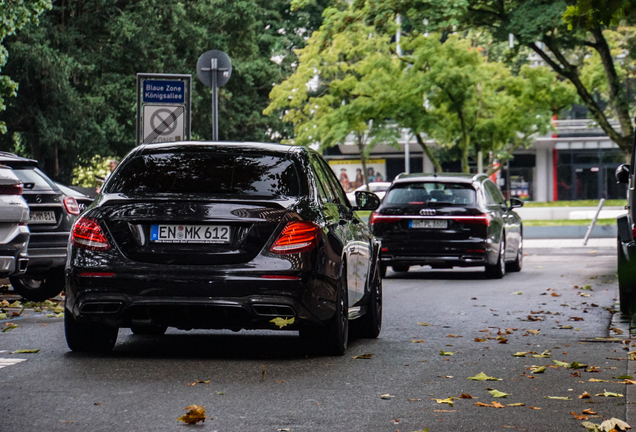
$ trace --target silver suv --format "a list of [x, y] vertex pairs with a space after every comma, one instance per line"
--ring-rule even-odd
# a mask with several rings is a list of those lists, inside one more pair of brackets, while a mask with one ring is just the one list
[[27, 224], [29, 220], [29, 208], [26, 202], [22, 197], [23, 185], [10, 167], [0, 165], [0, 277], [12, 276], [22, 274], [26, 271], [28, 263], [27, 249], [30, 236], [30, 232]]

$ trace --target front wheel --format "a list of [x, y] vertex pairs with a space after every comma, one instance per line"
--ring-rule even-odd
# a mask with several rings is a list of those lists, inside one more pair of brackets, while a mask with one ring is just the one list
[[510, 272], [518, 272], [522, 270], [523, 256], [523, 248], [522, 239], [521, 239], [518, 247], [516, 259], [511, 263], [507, 264], [507, 266], [506, 270]]
[[43, 301], [56, 296], [65, 289], [65, 277], [63, 269], [53, 269], [43, 276], [39, 278], [21, 277], [11, 277], [10, 281], [14, 291], [26, 299], [37, 302]]
[[118, 334], [118, 327], [109, 327], [102, 324], [89, 322], [85, 323], [76, 321], [76, 320], [69, 310], [65, 310], [64, 320], [66, 341], [68, 346], [72, 351], [79, 352], [108, 352], [112, 350], [116, 343]]
[[352, 329], [355, 336], [363, 338], [377, 338], [380, 334], [382, 323], [382, 279], [379, 270], [373, 280], [372, 285], [370, 288], [370, 296], [365, 315], [351, 322]]
[[621, 239], [617, 238], [618, 276], [620, 311], [625, 314], [630, 314], [630, 312], [636, 304], [636, 270], [630, 264], [623, 251]]
[[492, 265], [487, 264], [485, 270], [487, 277], [494, 279], [501, 279], [505, 274], [505, 241], [502, 235], [502, 239], [500, 243], [500, 248], [496, 264]]

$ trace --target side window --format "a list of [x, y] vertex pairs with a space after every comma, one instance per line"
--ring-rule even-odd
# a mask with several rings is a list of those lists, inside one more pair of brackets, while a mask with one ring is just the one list
[[335, 197], [331, 189], [328, 178], [326, 176], [320, 164], [320, 160], [313, 155], [311, 157], [311, 163], [315, 177], [316, 183], [317, 183], [320, 197], [322, 202], [335, 202]]
[[340, 183], [330, 167], [324, 160], [320, 159], [321, 166], [322, 166], [324, 171], [331, 186], [332, 191], [335, 196], [338, 203], [345, 207], [349, 207], [349, 202], [343, 189]]
[[484, 184], [487, 195], [489, 195], [489, 201], [493, 200], [490, 204], [506, 205], [505, 199], [495, 184], [488, 180], [484, 182]]

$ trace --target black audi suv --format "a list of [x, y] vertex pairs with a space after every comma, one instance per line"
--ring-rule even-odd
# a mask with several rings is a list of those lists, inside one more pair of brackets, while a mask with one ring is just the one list
[[465, 174], [441, 173], [436, 175], [420, 174], [403, 174], [397, 177], [387, 192], [379, 209], [369, 217], [372, 233], [382, 241], [381, 262], [383, 275], [389, 265], [395, 272], [406, 272], [414, 265], [428, 265], [434, 268], [442, 268], [484, 266], [488, 277], [502, 278], [506, 271], [521, 271], [523, 255], [522, 226], [520, 218], [512, 209], [523, 206], [523, 202], [513, 197], [508, 205], [496, 185], [484, 174]]
[[35, 301], [42, 301], [59, 294], [64, 288], [65, 279], [64, 270], [67, 255], [67, 245], [72, 225], [81, 211], [74, 197], [66, 194], [39, 168], [37, 161], [0, 151], [0, 164], [11, 167], [14, 173], [23, 183], [22, 195], [29, 207], [30, 217], [28, 224], [31, 233], [28, 248], [29, 261], [26, 273], [9, 278], [14, 290], [23, 297]]
[[382, 283], [379, 268], [379, 244], [353, 209], [376, 209], [380, 200], [371, 192], [358, 192], [358, 207], [351, 206], [336, 176], [318, 153], [304, 147], [273, 144], [189, 142], [141, 145], [130, 152], [108, 179], [95, 203], [79, 217], [73, 228], [66, 271], [67, 278], [65, 330], [68, 347], [75, 351], [110, 351], [115, 345], [119, 327], [131, 328], [132, 333], [162, 335], [169, 326], [181, 329], [277, 329], [298, 331], [308, 346], [329, 354], [342, 355], [347, 347], [349, 328], [361, 337], [377, 337], [381, 329]]

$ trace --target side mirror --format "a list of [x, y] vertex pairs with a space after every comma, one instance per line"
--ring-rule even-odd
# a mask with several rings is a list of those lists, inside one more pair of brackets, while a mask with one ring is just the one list
[[616, 170], [615, 172], [615, 176], [618, 183], [629, 183], [630, 168], [631, 168], [629, 164], [621, 164]]
[[379, 197], [375, 194], [371, 192], [363, 191], [356, 191], [355, 194], [356, 206], [355, 210], [368, 210], [372, 211], [377, 209], [380, 205], [380, 201]]
[[518, 208], [523, 207], [524, 203], [523, 201], [517, 198], [510, 198], [510, 208]]

